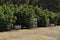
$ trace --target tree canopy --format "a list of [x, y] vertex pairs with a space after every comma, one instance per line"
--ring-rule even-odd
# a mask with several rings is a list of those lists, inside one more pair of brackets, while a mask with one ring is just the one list
[[36, 6], [36, 5], [43, 8], [43, 9], [47, 9], [46, 8], [50, 10], [50, 11], [59, 12], [60, 10], [60, 0], [0, 0], [0, 5], [1, 5], [8, 2], [11, 3], [19, 5], [22, 4], [26, 4]]

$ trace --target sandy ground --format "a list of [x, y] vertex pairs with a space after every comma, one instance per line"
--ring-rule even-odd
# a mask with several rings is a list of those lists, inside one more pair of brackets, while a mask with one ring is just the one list
[[14, 30], [7, 32], [0, 32], [0, 40], [60, 40], [59, 37], [60, 39], [60, 26], [55, 26], [57, 27], [46, 27], [42, 28], [44, 27], [40, 28], [29, 29], [17, 30], [18, 31]]

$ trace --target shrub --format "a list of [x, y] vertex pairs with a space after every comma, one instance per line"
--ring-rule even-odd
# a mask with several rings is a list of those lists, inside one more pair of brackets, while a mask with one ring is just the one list
[[35, 7], [35, 9], [34, 7], [35, 13], [38, 19], [38, 27], [42, 27], [47, 26], [47, 22], [48, 18], [46, 14], [42, 8]]
[[55, 20], [55, 25], [60, 25], [60, 13], [56, 13]]
[[53, 11], [45, 10], [44, 11], [44, 12], [49, 20], [48, 19], [49, 23], [48, 21], [49, 25], [51, 24], [55, 24], [56, 22], [57, 17], [57, 13], [51, 12]]
[[1, 8], [0, 11], [1, 11], [0, 16], [1, 14], [0, 19], [1, 19], [0, 22], [1, 20], [0, 25], [0, 30], [9, 30], [13, 28], [13, 24], [15, 23], [15, 19], [16, 17], [14, 15], [14, 8], [12, 4], [10, 5], [5, 5], [4, 3], [4, 5], [0, 7]]
[[48, 15], [50, 24], [54, 24], [54, 22], [55, 14], [53, 12], [49, 12], [49, 17]]
[[3, 30], [3, 26], [5, 26], [4, 22], [5, 22], [4, 12], [2, 6], [0, 6], [0, 30]]
[[17, 16], [17, 20], [18, 18], [17, 22], [20, 26], [21, 24], [23, 29], [24, 25], [25, 27], [29, 28], [33, 27], [33, 23], [34, 25], [33, 21], [34, 15], [33, 17], [34, 11], [32, 8], [32, 6], [24, 5], [20, 5], [18, 8], [16, 5], [16, 11], [15, 16]]

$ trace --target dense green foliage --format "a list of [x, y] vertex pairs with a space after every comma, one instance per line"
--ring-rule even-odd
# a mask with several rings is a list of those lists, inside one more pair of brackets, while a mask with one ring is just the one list
[[56, 13], [55, 20], [55, 25], [60, 25], [60, 11], [57, 15]]
[[48, 15], [45, 15], [48, 13], [45, 13], [43, 9], [36, 7], [34, 8], [35, 12], [35, 13], [38, 19], [38, 25], [39, 27], [43, 26], [47, 26]]
[[32, 8], [32, 6], [24, 5], [20, 5], [18, 8], [16, 5], [16, 9], [15, 7], [16, 11], [15, 16], [17, 16], [17, 23], [15, 24], [20, 25], [22, 25], [22, 29], [25, 25], [25, 27], [29, 28], [33, 27], [34, 22], [33, 24], [34, 15], [33, 17], [34, 11]]
[[[19, 7], [16, 3], [15, 5], [13, 4], [7, 3], [9, 4], [4, 4], [0, 6], [0, 30], [6, 30], [14, 28], [14, 25], [21, 25], [23, 29], [23, 27], [29, 28], [33, 28], [34, 22], [34, 20], [32, 19], [37, 18], [37, 24], [39, 27], [43, 27], [48, 26], [48, 21], [49, 23], [50, 24], [60, 25], [60, 12], [55, 13], [55, 12], [50, 11], [47, 9], [42, 9], [41, 7], [34, 5], [27, 5], [29, 4], [19, 5]], [[48, 19], [49, 19], [50, 20], [48, 20]]]
[[13, 17], [14, 13], [14, 6], [13, 8], [12, 3], [8, 8], [8, 6], [4, 4], [3, 6], [0, 6], [0, 30], [9, 30], [13, 28], [13, 24], [15, 23], [15, 19], [16, 19], [14, 15]]
[[4, 3], [8, 2], [19, 5], [22, 4], [26, 4], [36, 6], [36, 5], [43, 8], [43, 9], [47, 9], [46, 8], [50, 10], [55, 12], [59, 12], [60, 10], [60, 0], [0, 0], [0, 5], [4, 4]]

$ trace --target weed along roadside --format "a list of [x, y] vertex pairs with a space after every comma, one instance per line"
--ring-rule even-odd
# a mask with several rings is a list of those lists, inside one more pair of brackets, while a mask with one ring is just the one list
[[26, 4], [18, 6], [19, 5], [9, 4], [11, 5], [5, 4], [4, 4], [0, 6], [0, 30], [2, 31], [9, 30], [18, 29], [22, 29], [27, 28], [28, 29], [40, 27], [45, 27], [49, 26], [60, 25], [60, 19], [59, 21], [60, 17], [60, 13], [55, 13], [50, 11], [46, 9], [45, 10], [37, 6], [33, 7], [32, 5], [26, 5]]

